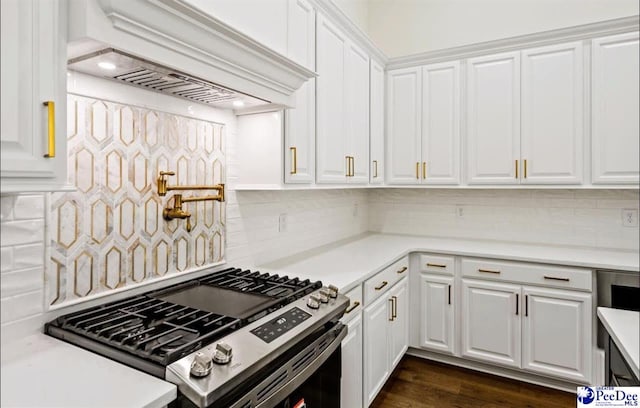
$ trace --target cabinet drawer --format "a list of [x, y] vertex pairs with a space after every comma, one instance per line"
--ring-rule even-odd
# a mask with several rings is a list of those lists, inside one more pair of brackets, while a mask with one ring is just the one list
[[584, 269], [545, 265], [514, 262], [464, 258], [461, 263], [462, 275], [468, 277], [507, 281], [553, 287], [567, 288], [592, 291], [592, 271]]
[[367, 280], [364, 285], [364, 300], [367, 305], [387, 290], [392, 287], [395, 283], [408, 274], [408, 258], [404, 257], [383, 270], [373, 277]]
[[454, 257], [448, 256], [441, 256], [426, 254], [422, 254], [419, 256], [420, 262], [420, 268], [421, 272], [436, 273], [440, 274], [453, 275], [454, 273]]
[[351, 300], [346, 310], [344, 315], [341, 320], [344, 323], [350, 321], [354, 317], [358, 315], [364, 306], [363, 302], [362, 289], [362, 285], [360, 284], [345, 294]]

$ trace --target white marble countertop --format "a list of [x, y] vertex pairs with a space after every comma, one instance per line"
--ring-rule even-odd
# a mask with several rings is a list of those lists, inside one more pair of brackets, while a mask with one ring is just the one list
[[617, 309], [598, 307], [597, 314], [610, 336], [618, 347], [628, 365], [631, 367], [637, 378], [640, 378], [640, 312]]
[[638, 252], [626, 251], [602, 250], [587, 248], [519, 244], [507, 242], [449, 239], [387, 234], [365, 234], [363, 235], [260, 266], [261, 270], [320, 280], [327, 284], [333, 284], [343, 291], [347, 291], [378, 272], [391, 263], [411, 252], [426, 252], [430, 253], [492, 258], [592, 268], [631, 271], [640, 272]]
[[164, 407], [177, 397], [177, 389], [175, 385], [95, 354], [40, 333], [2, 347], [0, 406], [9, 408], [16, 407], [47, 407], [84, 408], [88, 407], [121, 408], [149, 408]]

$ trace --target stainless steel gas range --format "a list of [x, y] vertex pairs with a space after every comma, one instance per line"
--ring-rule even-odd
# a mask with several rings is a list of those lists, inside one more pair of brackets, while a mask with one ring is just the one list
[[162, 289], [62, 316], [46, 324], [45, 331], [50, 335], [113, 359], [176, 384], [179, 390], [178, 399], [171, 404], [176, 407], [259, 408], [276, 407], [289, 408], [340, 407], [341, 341], [348, 330], [339, 321], [348, 304], [348, 299], [334, 287], [322, 287], [322, 283], [234, 268], [230, 268]]

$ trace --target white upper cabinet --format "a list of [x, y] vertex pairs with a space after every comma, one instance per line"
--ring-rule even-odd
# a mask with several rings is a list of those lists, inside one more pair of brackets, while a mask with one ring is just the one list
[[521, 148], [521, 182], [528, 184], [578, 184], [582, 183], [583, 155], [583, 90], [584, 86], [583, 67], [583, 46], [581, 42], [570, 43], [526, 50], [522, 52], [522, 94], [521, 117], [522, 121]]
[[388, 184], [420, 184], [421, 150], [421, 67], [388, 71], [387, 76], [387, 125], [386, 179]]
[[519, 184], [517, 170], [520, 151], [520, 52], [511, 52], [468, 59], [467, 68], [467, 158], [468, 180], [469, 184]]
[[637, 184], [640, 180], [639, 141], [640, 135], [638, 115], [639, 109], [639, 37], [638, 32], [624, 34], [595, 39], [592, 43], [592, 183], [597, 184]]
[[347, 180], [349, 182], [366, 184], [369, 180], [369, 67], [369, 57], [364, 51], [350, 41], [347, 48], [346, 67], [346, 104], [347, 134], [345, 135], [349, 142], [346, 152], [351, 159], [351, 173]]
[[65, 188], [66, 181], [66, 37], [59, 36], [65, 21], [66, 10], [62, 10], [60, 1], [28, 0], [1, 0], [1, 26], [1, 106], [0, 159], [1, 192], [34, 191], [50, 191]]
[[459, 176], [460, 138], [460, 65], [458, 61], [429, 65], [422, 68], [422, 135], [421, 144], [422, 148], [421, 179], [423, 184], [458, 184], [460, 180]]
[[[310, 79], [296, 93], [296, 107], [285, 112], [284, 175], [285, 183], [313, 183], [315, 175], [315, 79]], [[289, 0], [288, 37], [288, 57], [311, 70], [315, 70], [315, 11], [309, 2], [305, 0]]]
[[372, 59], [370, 62], [370, 163], [371, 163], [369, 172], [370, 176], [369, 180], [370, 184], [380, 184], [384, 183], [384, 102], [384, 67]]

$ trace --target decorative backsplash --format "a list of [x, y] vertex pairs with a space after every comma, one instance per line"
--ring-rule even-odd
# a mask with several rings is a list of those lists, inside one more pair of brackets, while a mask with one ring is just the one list
[[[224, 258], [225, 222], [225, 203], [210, 201], [189, 203], [184, 206], [191, 214], [192, 231], [187, 233], [184, 220], [164, 221], [162, 211], [174, 194], [158, 197], [156, 179], [161, 170], [177, 172], [168, 181], [169, 185], [219, 184], [225, 182], [224, 125], [130, 105], [119, 104], [70, 94], [68, 98], [68, 172], [70, 182], [78, 188], [76, 192], [51, 194], [50, 233], [51, 240], [50, 263], [46, 278], [46, 304], [58, 305], [194, 269], [221, 263]], [[186, 196], [213, 194], [205, 190], [201, 193], [184, 192]]]

